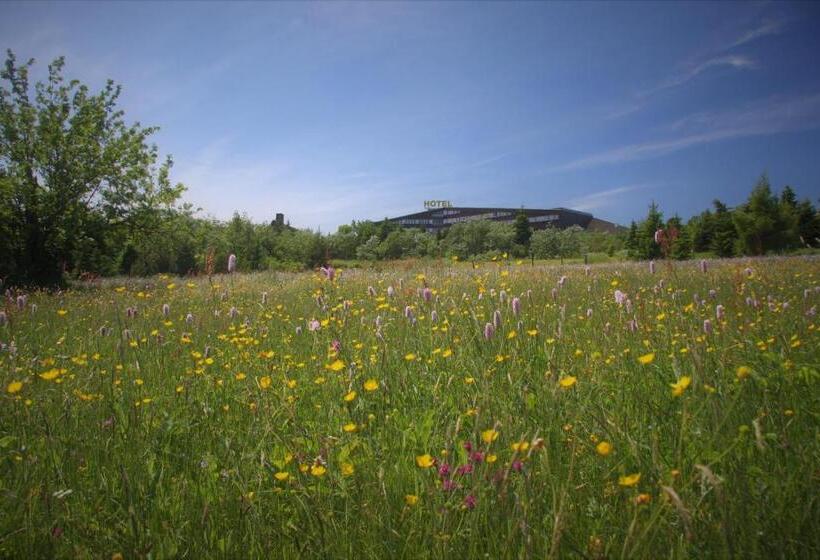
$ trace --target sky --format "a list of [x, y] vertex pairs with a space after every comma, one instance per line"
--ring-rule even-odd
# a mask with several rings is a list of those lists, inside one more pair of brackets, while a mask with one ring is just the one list
[[13, 49], [19, 60], [35, 57], [39, 76], [54, 57], [66, 56], [65, 74], [99, 89], [109, 77], [124, 87], [119, 103], [128, 120], [161, 127], [152, 138], [162, 153], [174, 156], [173, 180], [186, 184], [184, 199], [214, 218], [229, 219], [236, 210], [262, 223], [282, 211], [293, 226], [332, 232], [343, 223], [422, 211], [425, 199], [448, 200], [457, 206], [569, 207], [622, 224], [642, 218], [653, 199], [665, 214], [686, 218], [707, 208], [716, 196], [731, 206], [741, 203], [764, 171], [777, 191], [788, 183], [801, 198], [820, 199], [820, 3], [716, 2], [673, 3], [511, 2], [316, 3], [4, 2], [0, 4], [0, 47]]

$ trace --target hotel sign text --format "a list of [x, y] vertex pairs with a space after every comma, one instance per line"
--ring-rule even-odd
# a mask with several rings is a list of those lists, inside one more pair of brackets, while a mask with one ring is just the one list
[[445, 200], [427, 200], [423, 202], [426, 209], [447, 208], [451, 208], [453, 204], [449, 201]]

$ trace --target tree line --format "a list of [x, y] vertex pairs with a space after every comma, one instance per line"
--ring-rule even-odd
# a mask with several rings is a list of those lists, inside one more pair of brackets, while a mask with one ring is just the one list
[[5, 284], [60, 285], [72, 277], [125, 275], [222, 273], [229, 254], [236, 254], [239, 271], [315, 268], [332, 260], [374, 261], [416, 257], [479, 259], [505, 255], [521, 258], [570, 258], [593, 252], [626, 258], [687, 258], [695, 252], [709, 252], [719, 256], [762, 253], [818, 246], [820, 227], [815, 207], [810, 201], [799, 201], [793, 189], [785, 187], [777, 198], [764, 175], [745, 203], [733, 209], [716, 200], [713, 207], [684, 223], [677, 215], [665, 221], [657, 205], [651, 205], [646, 219], [614, 234], [588, 231], [580, 228], [533, 230], [522, 212], [513, 223], [482, 221], [463, 222], [437, 233], [402, 228], [394, 222], [355, 221], [328, 235], [275, 222], [258, 224], [237, 213], [229, 222], [200, 216], [198, 210], [180, 200], [186, 188], [171, 181], [172, 159], [159, 157], [158, 148], [149, 141], [156, 128], [127, 123], [117, 104], [121, 88], [110, 81], [98, 92], [63, 76], [64, 61], [61, 57], [49, 64], [47, 79], [31, 85], [29, 75], [35, 61], [19, 62], [10, 50], [0, 74], [0, 280]]

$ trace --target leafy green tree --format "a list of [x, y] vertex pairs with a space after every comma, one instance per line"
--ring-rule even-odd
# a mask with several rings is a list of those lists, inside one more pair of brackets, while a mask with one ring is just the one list
[[131, 233], [150, 229], [156, 222], [158, 210], [172, 206], [184, 190], [183, 185], [172, 185], [169, 179], [170, 157], [158, 166], [158, 149], [146, 142], [157, 129], [125, 124], [123, 112], [116, 108], [121, 89], [110, 80], [100, 92], [94, 94], [77, 80], [66, 81], [63, 76], [64, 58], [57, 58], [48, 66], [48, 79], [31, 87], [28, 75], [34, 59], [20, 65], [9, 50], [0, 78], [0, 176], [4, 177], [2, 190], [7, 203], [4, 220], [11, 235], [0, 241], [3, 245], [0, 276], [10, 276], [12, 281], [46, 285], [61, 284], [64, 270], [90, 269], [105, 272], [116, 272], [121, 251]]
[[815, 208], [808, 199], [798, 203], [796, 208], [797, 224], [797, 231], [802, 244], [811, 247], [820, 247], [820, 216]]
[[530, 242], [533, 232], [526, 214], [522, 211], [517, 214], [514, 223], [514, 229], [515, 233], [514, 240], [515, 244], [523, 248], [525, 255], [530, 246]]

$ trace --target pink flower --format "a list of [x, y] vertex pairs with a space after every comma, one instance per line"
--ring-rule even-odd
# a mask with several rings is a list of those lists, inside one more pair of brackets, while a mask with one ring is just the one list
[[477, 500], [476, 499], [471, 493], [464, 498], [464, 505], [467, 509], [471, 510], [475, 508]]
[[315, 319], [313, 319], [308, 322], [308, 327], [309, 331], [314, 332], [320, 329], [321, 325], [319, 321]]

